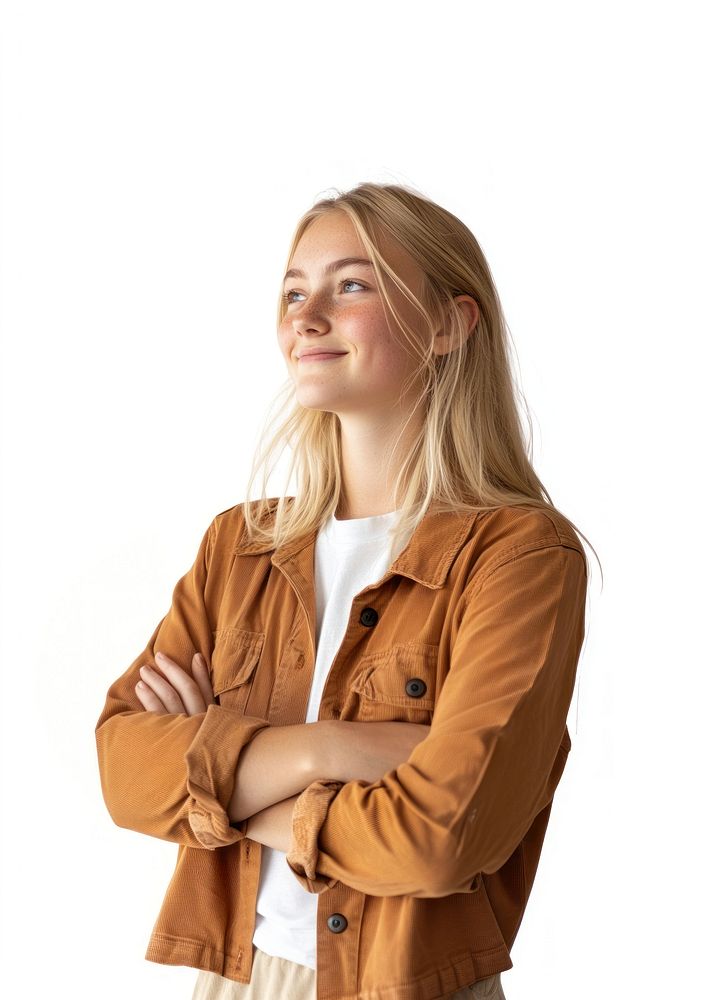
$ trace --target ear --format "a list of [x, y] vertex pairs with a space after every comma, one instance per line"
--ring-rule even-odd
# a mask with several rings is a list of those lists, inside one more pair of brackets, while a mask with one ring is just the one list
[[460, 294], [454, 298], [454, 305], [450, 307], [449, 313], [454, 309], [460, 310], [464, 315], [466, 322], [466, 327], [464, 339], [460, 342], [456, 333], [452, 330], [447, 329], [447, 325], [436, 332], [433, 342], [433, 347], [436, 354], [443, 355], [457, 349], [470, 337], [478, 322], [480, 314], [478, 304], [474, 298], [466, 294]]

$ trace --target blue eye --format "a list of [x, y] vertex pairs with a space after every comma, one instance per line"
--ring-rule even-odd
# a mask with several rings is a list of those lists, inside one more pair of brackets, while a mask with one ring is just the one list
[[[287, 304], [291, 304], [294, 301], [289, 297], [292, 295], [299, 295], [303, 294], [294, 290], [290, 290], [283, 293], [282, 298]], [[365, 290], [366, 286], [354, 279], [345, 279], [340, 282], [339, 286], [340, 288], [345, 285], [354, 284]]]

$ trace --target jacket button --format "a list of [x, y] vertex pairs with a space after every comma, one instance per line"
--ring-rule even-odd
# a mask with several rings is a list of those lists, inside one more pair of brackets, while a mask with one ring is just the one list
[[327, 918], [327, 925], [330, 931], [334, 933], [340, 933], [346, 929], [348, 925], [347, 919], [341, 913], [334, 913]]
[[361, 611], [360, 620], [361, 624], [367, 627], [373, 627], [377, 622], [379, 617], [377, 611], [371, 607], [366, 607]]
[[407, 681], [405, 690], [407, 695], [414, 698], [422, 697], [427, 692], [427, 684], [420, 678], [412, 678]]

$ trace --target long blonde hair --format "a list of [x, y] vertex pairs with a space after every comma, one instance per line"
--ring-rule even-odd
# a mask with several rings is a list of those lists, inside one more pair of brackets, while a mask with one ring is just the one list
[[[399, 329], [419, 364], [413, 376], [422, 386], [411, 413], [424, 406], [425, 422], [397, 475], [394, 488], [395, 510], [402, 509], [395, 534], [414, 530], [429, 508], [462, 512], [492, 510], [504, 505], [527, 505], [556, 511], [581, 535], [571, 520], [555, 507], [532, 465], [532, 422], [521, 390], [514, 380], [510, 352], [511, 338], [490, 269], [475, 236], [457, 217], [428, 198], [402, 185], [366, 182], [315, 203], [298, 221], [287, 257], [287, 270], [302, 234], [315, 219], [330, 211], [344, 212], [352, 222], [373, 264], [379, 288], [393, 326], [391, 336]], [[294, 382], [289, 377], [273, 404], [279, 403], [273, 418], [267, 421], [254, 455], [243, 511], [248, 540], [271, 547], [287, 543], [319, 527], [339, 506], [342, 491], [340, 422], [336, 413], [303, 407], [297, 400]], [[383, 257], [378, 236], [380, 232], [394, 239], [414, 259], [424, 274], [423, 291], [419, 300]], [[286, 445], [293, 451], [286, 482], [296, 472], [297, 495], [268, 498], [267, 485], [275, 462]], [[412, 330], [397, 312], [388, 294], [392, 282], [419, 312], [420, 329]], [[453, 298], [463, 293], [472, 296], [479, 306], [479, 320], [466, 340], [467, 319]], [[438, 356], [432, 348], [434, 332], [447, 322], [460, 347]], [[251, 499], [251, 489], [259, 469], [263, 469], [261, 499]], [[529, 442], [524, 437], [517, 400], [522, 400], [529, 426]], [[288, 304], [278, 295], [277, 326], [281, 323]]]

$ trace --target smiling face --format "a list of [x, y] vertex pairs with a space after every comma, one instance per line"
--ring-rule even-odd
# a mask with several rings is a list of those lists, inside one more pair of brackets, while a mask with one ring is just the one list
[[[299, 273], [288, 272], [283, 284], [283, 293], [286, 297], [286, 310], [278, 329], [279, 345], [296, 388], [297, 398], [302, 406], [344, 414], [383, 413], [392, 406], [401, 404], [401, 388], [419, 363], [390, 332], [386, 318], [387, 311], [372, 265], [349, 260], [368, 257], [355, 228], [347, 215], [340, 211], [331, 211], [319, 217], [305, 230], [295, 250], [290, 267]], [[390, 240], [381, 245], [381, 251], [399, 278], [419, 297], [424, 274], [406, 252]], [[390, 298], [407, 323], [419, 327], [420, 315], [394, 286], [389, 292]], [[302, 351], [314, 349], [319, 352], [339, 352], [336, 357], [302, 360], [299, 356]], [[390, 326], [394, 330], [394, 319], [390, 316]]]

